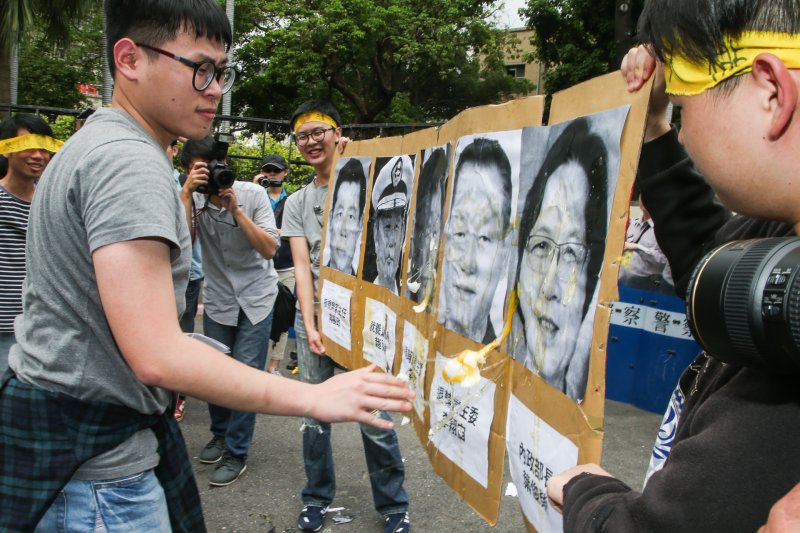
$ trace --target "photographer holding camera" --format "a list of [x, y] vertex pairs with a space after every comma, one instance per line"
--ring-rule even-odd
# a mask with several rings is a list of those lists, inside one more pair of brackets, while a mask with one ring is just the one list
[[[800, 222], [800, 187], [794, 181], [800, 170], [800, 0], [648, 0], [639, 23], [641, 40], [649, 44], [629, 51], [621, 67], [630, 91], [638, 90], [651, 75], [655, 77], [650, 113], [637, 179], [653, 219], [658, 242], [669, 260], [678, 292], [687, 296], [689, 322], [705, 350], [682, 375], [662, 424], [644, 490], [639, 494], [595, 465], [580, 465], [550, 479], [547, 492], [554, 506], [563, 508], [565, 531], [756, 531], [767, 519], [771, 507], [800, 480], [800, 463], [796, 450], [800, 434], [800, 396], [797, 340], [782, 332], [797, 328], [797, 255], [792, 255]], [[667, 93], [673, 104], [683, 109], [679, 134], [666, 121]]]
[[[205, 272], [203, 327], [204, 334], [228, 346], [234, 359], [260, 370], [264, 370], [272, 322], [272, 313], [277, 293], [277, 276], [271, 260], [279, 246], [279, 238], [272, 209], [263, 188], [254, 184], [235, 180], [233, 172], [223, 163], [228, 145], [209, 136], [199, 141], [188, 141], [183, 148], [181, 159], [188, 173], [181, 194], [193, 238], [199, 238], [202, 247]], [[199, 455], [199, 461], [208, 464], [218, 463], [208, 482], [214, 487], [232, 484], [246, 468], [246, 460], [255, 426], [255, 414], [231, 409], [209, 403], [212, 438]]]
[[[253, 183], [265, 188], [268, 194], [279, 232], [281, 228], [284, 208], [288, 195], [283, 184], [289, 173], [289, 169], [285, 158], [279, 154], [275, 153], [266, 156], [262, 159], [260, 171], [253, 179]], [[273, 260], [274, 267], [278, 275], [279, 281], [293, 293], [295, 288], [294, 267], [290, 246], [285, 242], [278, 250]], [[279, 341], [271, 340], [269, 351], [269, 360], [267, 370], [274, 374], [280, 375], [279, 366], [287, 352], [287, 346], [292, 345], [288, 352], [293, 352], [294, 342], [288, 343], [288, 330], [281, 331], [276, 329], [273, 333], [273, 339], [279, 335]], [[273, 322], [273, 329], [280, 328], [281, 324]]]

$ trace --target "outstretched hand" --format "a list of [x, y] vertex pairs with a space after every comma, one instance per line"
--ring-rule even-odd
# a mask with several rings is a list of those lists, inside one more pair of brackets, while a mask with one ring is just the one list
[[563, 509], [564, 493], [563, 493], [565, 485], [573, 478], [583, 473], [587, 473], [604, 476], [612, 477], [608, 472], [598, 465], [593, 463], [589, 463], [576, 466], [561, 473], [551, 478], [547, 484], [547, 495], [553, 507], [561, 513]]
[[400, 412], [409, 411], [412, 407], [410, 401], [415, 395], [408, 387], [408, 383], [391, 375], [375, 372], [376, 364], [369, 367], [339, 374], [313, 387], [316, 398], [311, 418], [328, 422], [354, 421], [385, 429], [391, 429], [394, 424], [375, 415], [374, 411], [378, 410]]
[[629, 50], [622, 60], [621, 72], [627, 84], [628, 92], [638, 91], [652, 76], [654, 80], [649, 105], [649, 110], [644, 140], [647, 142], [669, 131], [670, 127], [666, 114], [669, 102], [666, 92], [663, 64], [654, 56], [652, 51], [644, 44]]

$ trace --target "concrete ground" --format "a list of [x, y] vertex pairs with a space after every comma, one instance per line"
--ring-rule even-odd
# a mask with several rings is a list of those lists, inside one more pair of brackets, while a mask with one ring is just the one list
[[[230, 533], [239, 532], [295, 532], [297, 515], [302, 507], [300, 493], [305, 481], [301, 447], [300, 419], [259, 415], [246, 471], [238, 481], [228, 487], [212, 488], [206, 483], [214, 466], [200, 464], [195, 459], [210, 437], [206, 403], [189, 398], [185, 419], [181, 424], [198, 481], [209, 531]], [[425, 453], [410, 425], [400, 426], [397, 416], [398, 433], [407, 468], [406, 487], [410, 497], [410, 513], [413, 530], [417, 532], [519, 532], [525, 530], [516, 497], [502, 496], [500, 516], [496, 527], [490, 527], [459, 498], [432, 469]], [[351, 522], [335, 524], [330, 513], [321, 532], [328, 533], [380, 533], [383, 525], [382, 517], [374, 510], [359, 431], [356, 423], [336, 424], [333, 434], [337, 481], [337, 493], [333, 506], [346, 508], [342, 513], [353, 517]], [[602, 463], [605, 468], [635, 488], [640, 488], [661, 416], [609, 400], [606, 405], [606, 433]], [[503, 487], [512, 481], [506, 465]]]

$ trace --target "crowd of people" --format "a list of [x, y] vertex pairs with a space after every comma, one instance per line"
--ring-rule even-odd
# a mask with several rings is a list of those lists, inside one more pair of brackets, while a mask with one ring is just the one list
[[[327, 101], [302, 102], [290, 120], [294, 143], [315, 174], [306, 186], [289, 196], [282, 186], [289, 167], [281, 155], [265, 156], [257, 177], [225, 185], [210, 129], [221, 95], [231, 89], [235, 75], [227, 64], [232, 35], [225, 13], [214, 0], [105, 0], [105, 27], [114, 86], [111, 108], [98, 110], [63, 147], [42, 118], [21, 113], [0, 124], [0, 148], [8, 167], [0, 182], [0, 446], [0, 531], [205, 531], [197, 486], [179, 426], [188, 396], [208, 402], [211, 438], [197, 459], [216, 466], [208, 480], [215, 487], [233, 484], [245, 470], [257, 412], [303, 417], [303, 458], [307, 475], [297, 525], [303, 531], [320, 531], [336, 491], [330, 423], [359, 421], [375, 507], [385, 518], [385, 533], [410, 532], [404, 465], [389, 411], [410, 411], [413, 395], [405, 382], [371, 368], [337, 374], [319, 332], [317, 298], [324, 208], [342, 134], [339, 112]], [[795, 236], [800, 226], [797, 149], [800, 144], [800, 3], [796, 0], [648, 0], [639, 23], [643, 45], [629, 51], [621, 67], [630, 91], [638, 91], [651, 76], [654, 83], [637, 181], [647, 216], [631, 225], [626, 250], [642, 254], [659, 244], [678, 294], [685, 293], [694, 266], [707, 251], [734, 239]], [[749, 364], [725, 363], [703, 352], [686, 370], [673, 396], [664, 425], [674, 429], [669, 456], [650, 471], [643, 491], [636, 492], [597, 465], [579, 465], [548, 480], [549, 501], [563, 511], [565, 531], [756, 531], [796, 531], [800, 523], [800, 464], [794, 452], [800, 397], [793, 376]], [[526, 202], [533, 215], [522, 224], [516, 280], [521, 324], [536, 322], [537, 301], [573, 260], [600, 269], [587, 244], [605, 231], [608, 215], [593, 198], [606, 197], [587, 183], [596, 167], [564, 154], [545, 164]], [[478, 341], [496, 337], [488, 312], [494, 287], [484, 287], [477, 304], [461, 305], [467, 277], [503, 255], [509, 228], [504, 226], [478, 244], [465, 228], [482, 224], [481, 213], [510, 223], [509, 162], [492, 140], [477, 138], [464, 150], [455, 169], [452, 212], [445, 225], [430, 223], [430, 235], [448, 234], [443, 259], [446, 327]], [[366, 175], [360, 160], [351, 157], [339, 171], [332, 199], [329, 266], [351, 274], [365, 205]], [[382, 186], [374, 190], [375, 240], [387, 240], [407, 213], [408, 193], [401, 189], [410, 162], [396, 157], [381, 169]], [[296, 292], [295, 333], [300, 381], [281, 378], [277, 370], [287, 339], [271, 327], [280, 282]], [[417, 302], [428, 297], [435, 260], [424, 239], [413, 244]], [[542, 338], [539, 329], [527, 328], [519, 359], [536, 358], [530, 346], [570, 352], [577, 336], [565, 326], [562, 338]], [[439, 213], [446, 176], [442, 149], [434, 149], [423, 163], [423, 171], [437, 176], [428, 208]], [[400, 262], [393, 253], [375, 260], [376, 281], [396, 294]], [[579, 120], [562, 132], [565, 152], [580, 137], [584, 153], [591, 154], [592, 136]], [[591, 303], [583, 286], [580, 299], [562, 316], [565, 324], [578, 324]], [[548, 381], [570, 390], [573, 368], [539, 368]], [[556, 195], [569, 198], [567, 224], [550, 216]], [[665, 120], [668, 100], [682, 109], [680, 131]], [[192, 333], [201, 286], [203, 292], [203, 338]], [[184, 175], [171, 166], [179, 153]]]

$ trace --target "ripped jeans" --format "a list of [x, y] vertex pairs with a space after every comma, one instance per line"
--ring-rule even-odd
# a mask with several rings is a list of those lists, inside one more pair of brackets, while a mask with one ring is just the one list
[[[385, 515], [408, 511], [408, 496], [403, 486], [405, 470], [397, 436], [394, 430], [385, 430], [361, 424], [360, 428], [376, 511]], [[324, 507], [328, 506], [334, 499], [336, 487], [331, 439], [331, 424], [305, 417], [303, 424], [303, 452], [307, 481], [302, 493], [303, 504]], [[334, 375], [335, 363], [328, 357], [310, 353], [307, 336], [300, 311], [296, 311], [295, 323], [299, 374], [301, 381], [314, 384], [323, 382]], [[382, 418], [389, 420], [387, 412], [379, 412]]]

